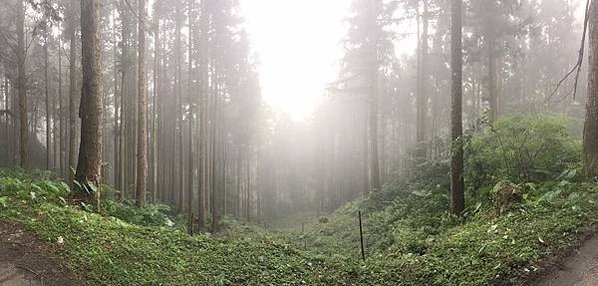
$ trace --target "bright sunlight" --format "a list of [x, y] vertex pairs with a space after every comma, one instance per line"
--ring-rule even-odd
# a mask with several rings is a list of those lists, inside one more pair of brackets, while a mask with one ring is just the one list
[[266, 103], [276, 110], [286, 113], [294, 120], [304, 119], [310, 115], [318, 101], [319, 97], [323, 95], [326, 85], [335, 80], [338, 71], [337, 64], [343, 54], [341, 42], [345, 32], [344, 21], [351, 1], [345, 0], [305, 0], [301, 1], [289, 0], [241, 0], [241, 5], [252, 44], [259, 57], [259, 70], [263, 96]]

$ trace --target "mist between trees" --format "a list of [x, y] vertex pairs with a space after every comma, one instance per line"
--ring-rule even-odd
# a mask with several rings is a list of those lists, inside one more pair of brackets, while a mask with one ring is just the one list
[[[0, 10], [0, 165], [50, 170], [82, 190], [81, 200], [100, 196], [102, 183], [116, 188], [101, 195], [134, 200], [140, 208], [149, 203], [165, 203], [191, 218], [196, 229], [218, 231], [220, 218], [225, 215], [248, 221], [266, 221], [293, 213], [308, 211], [329, 212], [364, 194], [380, 191], [385, 184], [410, 173], [419, 163], [451, 157], [451, 210], [458, 215], [463, 209], [463, 147], [458, 143], [464, 132], [484, 122], [489, 124], [510, 113], [560, 112], [575, 119], [581, 136], [581, 123], [586, 115], [584, 160], [587, 174], [596, 174], [597, 137], [596, 96], [596, 2], [592, 0], [588, 47], [591, 70], [583, 60], [575, 94], [573, 76], [558, 84], [577, 61], [583, 29], [583, 1], [550, 0], [508, 1], [453, 1], [421, 0], [374, 1], [354, 0], [346, 19], [347, 30], [340, 44], [344, 49], [337, 80], [330, 82], [313, 114], [300, 122], [268, 106], [261, 97], [258, 54], [253, 48], [237, 0], [202, 1], [140, 0], [55, 0], [3, 0]], [[397, 52], [405, 42], [416, 38], [417, 50], [403, 55]]]

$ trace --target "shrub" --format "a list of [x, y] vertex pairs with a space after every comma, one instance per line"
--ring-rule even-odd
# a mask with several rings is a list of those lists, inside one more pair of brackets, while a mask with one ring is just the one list
[[125, 200], [118, 202], [111, 199], [102, 199], [102, 213], [106, 215], [115, 217], [129, 223], [145, 226], [173, 226], [174, 224], [172, 217], [172, 212], [169, 206], [158, 204], [149, 204], [144, 208], [138, 208], [135, 204], [135, 200]]
[[[5, 170], [0, 170], [0, 196], [13, 196], [16, 194], [20, 199], [24, 200], [44, 202], [47, 201], [52, 201], [56, 202], [60, 200], [64, 202], [64, 197], [67, 197], [70, 192], [70, 188], [64, 183], [60, 181], [51, 180], [46, 176], [30, 176], [19, 171], [10, 172]], [[15, 176], [5, 176], [8, 174], [11, 174]]]
[[472, 137], [466, 145], [466, 171], [465, 178], [470, 187], [475, 190], [485, 187], [494, 185], [502, 180], [508, 180], [515, 183], [528, 182], [539, 182], [559, 176], [564, 170], [578, 163], [581, 148], [578, 140], [573, 139], [569, 131], [570, 121], [567, 117], [556, 115], [511, 115], [500, 120]]

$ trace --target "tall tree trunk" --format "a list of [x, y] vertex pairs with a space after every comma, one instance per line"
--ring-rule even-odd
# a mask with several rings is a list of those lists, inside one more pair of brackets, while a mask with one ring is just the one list
[[59, 29], [58, 44], [58, 83], [59, 105], [59, 115], [60, 113], [59, 124], [60, 132], [59, 139], [60, 145], [58, 158], [60, 162], [59, 169], [60, 167], [60, 173], [63, 178], [66, 178], [65, 165], [65, 151], [66, 147], [65, 140], [67, 134], [65, 130], [65, 122], [64, 105], [62, 81], [62, 30]]
[[[82, 60], [83, 77], [80, 110], [81, 124], [81, 139], [79, 157], [76, 176], [77, 180], [83, 184], [87, 190], [81, 194], [88, 197], [93, 196], [95, 199], [96, 208], [99, 212], [100, 189], [102, 158], [102, 122], [103, 112], [101, 84], [100, 18], [100, 0], [81, 0], [81, 7]], [[89, 185], [91, 183], [95, 184], [95, 190]]]
[[586, 113], [584, 129], [583, 144], [583, 163], [586, 176], [591, 177], [598, 177], [598, 1], [591, 1], [589, 13], [589, 42], [588, 87], [586, 103]]
[[[183, 159], [182, 138], [182, 133], [181, 94], [182, 93], [181, 88], [182, 60], [181, 51], [182, 47], [181, 38], [181, 29], [183, 17], [180, 1], [176, 1], [175, 8], [175, 44], [174, 42], [175, 70], [175, 113], [176, 117], [175, 122], [175, 127], [173, 131], [173, 158], [173, 169], [176, 170], [173, 174], [173, 181], [176, 183], [172, 186], [175, 192], [174, 197], [176, 205], [180, 211], [184, 209], [184, 188], [185, 186], [183, 181], [184, 177], [183, 171], [184, 165]], [[179, 155], [178, 159], [175, 155]]]
[[219, 232], [219, 196], [217, 188], [218, 179], [217, 178], [217, 155], [219, 150], [216, 139], [218, 135], [218, 126], [219, 124], [217, 115], [219, 111], [218, 107], [219, 103], [219, 94], [217, 76], [218, 78], [218, 70], [213, 63], [211, 81], [212, 79], [212, 92], [211, 96], [212, 100], [210, 116], [211, 116], [211, 122], [210, 147], [209, 161], [210, 169], [210, 207], [212, 218], [212, 232]]
[[379, 96], [378, 53], [378, 35], [377, 31], [378, 27], [377, 18], [377, 1], [372, 1], [370, 14], [370, 20], [372, 40], [370, 44], [370, 77], [369, 81], [370, 89], [370, 102], [369, 107], [370, 122], [369, 131], [370, 129], [371, 158], [370, 168], [371, 191], [375, 192], [381, 190], [381, 182], [379, 166], [378, 143], [378, 124]]
[[225, 139], [225, 132], [226, 120], [224, 116], [224, 111], [221, 114], [221, 122], [222, 129], [220, 135], [220, 140], [222, 147], [221, 157], [220, 158], [222, 162], [220, 168], [221, 173], [220, 177], [221, 181], [221, 185], [220, 189], [222, 196], [222, 214], [227, 216], [227, 188], [226, 184], [228, 171], [227, 156], [227, 143]]
[[69, 185], [73, 188], [74, 172], [76, 168], [76, 142], [77, 134], [76, 127], [77, 123], [76, 114], [76, 101], [78, 85], [76, 75], [76, 60], [77, 56], [76, 33], [76, 27], [77, 25], [75, 20], [76, 16], [76, 6], [77, 0], [71, 0], [70, 15], [71, 15], [70, 40], [69, 86], [69, 125], [68, 170]]
[[247, 208], [246, 213], [248, 223], [249, 222], [251, 222], [252, 206], [252, 198], [253, 198], [251, 182], [251, 175], [252, 171], [251, 164], [251, 148], [248, 146], [246, 154], [247, 157], [245, 161], [246, 161], [246, 173], [247, 195]]
[[199, 49], [200, 57], [200, 62], [199, 66], [201, 74], [200, 79], [201, 100], [200, 111], [199, 164], [198, 205], [198, 230], [205, 230], [206, 194], [208, 187], [207, 183], [208, 177], [207, 151], [208, 145], [208, 141], [207, 137], [208, 133], [208, 127], [207, 123], [208, 119], [208, 87], [209, 83], [208, 78], [207, 43], [207, 35], [209, 22], [206, 1], [202, 0], [201, 2], [200, 15], [200, 24], [199, 28], [200, 34], [200, 45]]
[[260, 165], [261, 153], [260, 147], [259, 140], [257, 144], [256, 143], [257, 148], [256, 153], [257, 151], [256, 158], [256, 178], [255, 182], [256, 188], [256, 219], [259, 221], [263, 220], [262, 219], [262, 191], [259, 184], [260, 182], [260, 178], [261, 174], [260, 169], [261, 163]]
[[[10, 150], [12, 151], [11, 162], [16, 165], [20, 165], [20, 158], [19, 154], [20, 150], [18, 146], [18, 141], [20, 140], [19, 133], [19, 125], [18, 121], [21, 117], [17, 118], [12, 117], [11, 120], [11, 126], [10, 130], [11, 132], [9, 138], [11, 138], [10, 143]], [[11, 99], [11, 110], [15, 112], [19, 112], [18, 101], [18, 92], [15, 91], [15, 84], [18, 91], [18, 82], [11, 81], [12, 91], [9, 95]]]
[[52, 144], [53, 148], [52, 155], [52, 171], [58, 174], [59, 170], [58, 167], [60, 158], [59, 157], [59, 153], [58, 146], [59, 148], [57, 133], [58, 129], [57, 124], [58, 124], [59, 116], [57, 109], [58, 100], [56, 92], [54, 93], [51, 100], [51, 112], [52, 124], [51, 128], [52, 132]]
[[118, 190], [122, 190], [120, 187], [120, 173], [121, 167], [120, 162], [120, 145], [119, 118], [120, 120], [119, 100], [118, 79], [119, 81], [118, 72], [118, 55], [116, 44], [117, 42], [116, 37], [117, 33], [116, 16], [116, 1], [113, 1], [111, 11], [112, 9], [113, 36], [112, 40], [115, 45], [113, 52], [113, 77], [114, 84], [113, 88], [114, 90], [113, 94], [114, 108], [113, 135], [114, 135], [113, 142], [114, 147], [113, 156], [114, 156], [113, 161], [114, 166], [113, 167], [114, 185]]
[[25, 0], [17, 0], [17, 21], [16, 25], [17, 33], [17, 69], [18, 101], [20, 125], [20, 140], [19, 144], [20, 150], [20, 167], [27, 170], [30, 166], [29, 153], [29, 143], [27, 100], [27, 87], [25, 71], [26, 49], [25, 45], [24, 22], [24, 16], [25, 12], [24, 3]]
[[418, 146], [418, 155], [421, 159], [426, 157], [426, 149], [425, 142], [426, 138], [427, 108], [428, 98], [426, 90], [427, 82], [427, 66], [428, 44], [428, 16], [428, 4], [426, 0], [423, 0], [423, 14], [421, 15], [422, 27], [422, 32], [420, 36], [418, 50], [418, 60], [417, 93], [417, 121], [416, 123], [417, 127], [416, 134]]
[[44, 32], [44, 85], [45, 105], [46, 121], [45, 119], [46, 135], [46, 170], [51, 170], [52, 163], [51, 158], [52, 153], [51, 150], [51, 119], [50, 106], [48, 74], [49, 63], [48, 54], [48, 28], [47, 26]]
[[152, 137], [152, 202], [157, 204], [158, 182], [158, 129], [157, 120], [163, 116], [159, 114], [158, 101], [158, 97], [160, 94], [160, 63], [161, 54], [160, 47], [160, 16], [161, 2], [160, 0], [156, 0], [154, 4], [155, 6], [154, 17], [155, 37], [154, 56], [155, 60], [154, 69], [154, 87], [153, 106], [152, 129], [153, 136]]
[[37, 136], [38, 132], [37, 127], [38, 129], [39, 124], [38, 123], [39, 115], [39, 111], [40, 99], [38, 98], [33, 101], [33, 119], [32, 130], [30, 130], [34, 136]]
[[130, 157], [129, 159], [130, 149], [130, 118], [132, 115], [130, 109], [130, 98], [129, 94], [130, 90], [131, 66], [131, 61], [129, 53], [130, 39], [130, 32], [131, 26], [129, 17], [126, 15], [127, 11], [125, 4], [121, 2], [120, 8], [121, 28], [121, 83], [120, 102], [119, 107], [120, 111], [119, 134], [119, 157], [118, 161], [119, 167], [119, 188], [118, 199], [122, 199], [126, 197], [130, 186], [129, 184], [131, 175], [130, 170]]
[[194, 107], [192, 87], [193, 75], [193, 36], [195, 32], [193, 23], [194, 19], [193, 0], [188, 0], [189, 33], [188, 56], [188, 77], [187, 88], [189, 109], [188, 122], [188, 151], [187, 184], [187, 205], [190, 231], [193, 232], [193, 207], [194, 191], [193, 187], [194, 161], [193, 151], [194, 143], [194, 123]]
[[[136, 64], [138, 63], [137, 57], [138, 46], [137, 42], [138, 36], [137, 32], [139, 24], [136, 17], [137, 13], [133, 11], [132, 7], [138, 7], [136, 6], [132, 6], [129, 14], [133, 21], [131, 21], [132, 26], [131, 49], [129, 55], [133, 58], [130, 60], [131, 66], [131, 70], [130, 74], [131, 78], [128, 82], [131, 86], [130, 92], [127, 97], [129, 102], [128, 105], [130, 117], [130, 120], [127, 120], [129, 127], [125, 134], [130, 135], [129, 142], [127, 145], [130, 149], [126, 154], [131, 158], [126, 161], [130, 163], [128, 170], [132, 176], [127, 176], [130, 180], [130, 189], [132, 197], [136, 199], [137, 197], [137, 182], [138, 178], [137, 171], [137, 154], [139, 137], [138, 136], [138, 116], [139, 112], [138, 99], [138, 82], [139, 76]], [[138, 0], [128, 0], [134, 5], [138, 5]]]
[[489, 119], [491, 123], [497, 120], [499, 113], [498, 90], [498, 67], [496, 51], [497, 37], [496, 16], [497, 10], [495, 1], [486, 1], [486, 8], [489, 15], [486, 25], [486, 40], [487, 56], [488, 64], [487, 62], [488, 80], [488, 97], [490, 109], [489, 112]]
[[498, 96], [497, 83], [498, 77], [497, 64], [497, 60], [495, 52], [495, 40], [491, 39], [489, 43], [488, 54], [488, 76], [489, 80], [488, 84], [489, 100], [490, 110], [489, 119], [491, 123], [497, 120], [499, 115], [499, 107]]
[[142, 208], [146, 206], [147, 196], [147, 175], [148, 171], [147, 152], [147, 99], [146, 88], [145, 53], [145, 27], [146, 9], [145, 0], [138, 0], [138, 16], [139, 18], [138, 31], [138, 97], [137, 140], [137, 173], [136, 192], [137, 206]]
[[459, 216], [464, 209], [464, 192], [463, 169], [463, 147], [460, 141], [462, 134], [462, 40], [462, 0], [451, 0], [451, 9], [452, 13], [451, 26], [451, 57], [452, 83], [451, 126], [452, 143], [451, 158], [451, 212]]

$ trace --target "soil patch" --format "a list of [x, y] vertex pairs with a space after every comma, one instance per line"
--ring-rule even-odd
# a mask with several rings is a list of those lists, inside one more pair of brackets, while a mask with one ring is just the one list
[[85, 285], [84, 281], [68, 270], [47, 244], [40, 241], [18, 224], [13, 222], [4, 221], [0, 221], [0, 286], [40, 286], [50, 285], [73, 286]]

